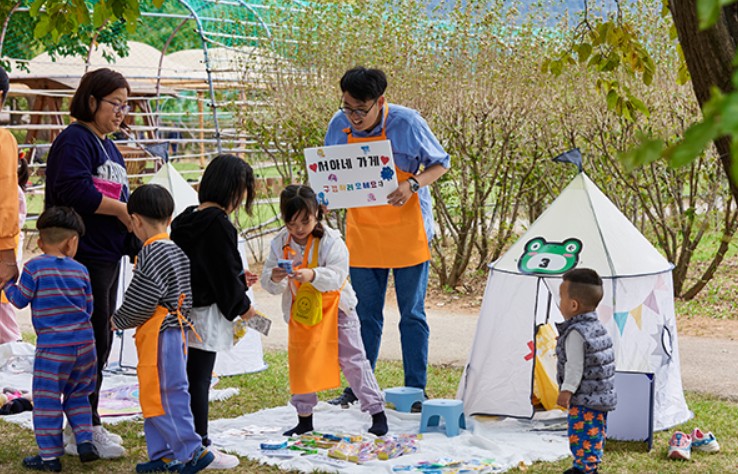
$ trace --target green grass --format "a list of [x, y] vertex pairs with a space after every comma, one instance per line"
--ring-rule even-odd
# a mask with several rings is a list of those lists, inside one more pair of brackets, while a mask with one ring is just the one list
[[[738, 433], [735, 423], [738, 418], [738, 404], [703, 395], [688, 393], [687, 400], [696, 417], [678, 428], [688, 432], [697, 426], [715, 433], [722, 447], [721, 452], [716, 454], [694, 453], [690, 463], [666, 460], [666, 449], [671, 432], [656, 433], [653, 451], [647, 452], [645, 443], [608, 441], [601, 472], [614, 473], [725, 473], [738, 471]], [[241, 392], [230, 400], [211, 403], [210, 419], [233, 417], [271, 407], [284, 406], [289, 400], [286, 352], [265, 352], [265, 360], [269, 368], [261, 373], [221, 378], [218, 388], [237, 387]], [[146, 459], [145, 441], [142, 434], [142, 422], [125, 422], [109, 428], [122, 436], [129, 455], [121, 460], [101, 461], [82, 466], [76, 457], [64, 456], [64, 472], [103, 473], [127, 473], [133, 471], [135, 463]], [[33, 432], [0, 420], [0, 426], [5, 434], [3, 445], [0, 449], [0, 472], [23, 472], [20, 464], [23, 457], [37, 452]], [[433, 398], [454, 398], [462, 373], [462, 369], [443, 366], [430, 366], [428, 392]], [[400, 362], [379, 361], [377, 371], [379, 384], [383, 387], [402, 386], [402, 367]], [[565, 459], [554, 463], [536, 463], [526, 469], [530, 473], [561, 473], [570, 466], [570, 459]], [[274, 473], [285, 472], [241, 457], [241, 465], [233, 473]], [[323, 400], [339, 395], [340, 389], [320, 393]]]

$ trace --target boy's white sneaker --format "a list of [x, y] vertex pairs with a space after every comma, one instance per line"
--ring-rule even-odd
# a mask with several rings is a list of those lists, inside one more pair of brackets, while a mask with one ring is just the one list
[[213, 445], [207, 447], [210, 452], [214, 454], [215, 458], [206, 468], [206, 470], [211, 469], [232, 469], [236, 467], [240, 464], [240, 460], [237, 456], [224, 453], [215, 448]]
[[[66, 425], [63, 431], [63, 442], [65, 446], [71, 444], [76, 446], [76, 439], [72, 430], [71, 425], [67, 424]], [[92, 429], [98, 429], [102, 431], [103, 435], [116, 444], [122, 445], [123, 440], [122, 437], [116, 434], [109, 431], [102, 426], [96, 426]]]

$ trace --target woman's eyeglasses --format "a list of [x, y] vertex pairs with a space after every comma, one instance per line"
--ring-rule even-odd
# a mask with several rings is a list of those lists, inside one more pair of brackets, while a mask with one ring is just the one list
[[131, 107], [131, 106], [125, 103], [119, 103], [106, 99], [101, 99], [102, 102], [105, 102], [110, 104], [114, 107], [113, 108], [114, 113], [121, 113], [125, 115], [130, 111]]

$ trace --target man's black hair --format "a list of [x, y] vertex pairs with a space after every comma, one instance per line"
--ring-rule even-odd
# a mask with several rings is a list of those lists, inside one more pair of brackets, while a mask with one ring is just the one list
[[36, 226], [42, 239], [49, 244], [56, 244], [69, 237], [72, 233], [76, 233], [80, 237], [84, 235], [85, 231], [85, 226], [83, 221], [79, 214], [72, 208], [63, 206], [47, 208], [39, 217], [37, 221]]
[[174, 201], [169, 191], [157, 184], [147, 184], [137, 188], [131, 195], [127, 203], [127, 209], [129, 214], [137, 214], [143, 217], [159, 222], [165, 223], [171, 218], [174, 211]]
[[217, 203], [224, 208], [238, 207], [245, 195], [245, 210], [250, 214], [255, 195], [255, 181], [252, 167], [242, 159], [230, 154], [220, 154], [211, 161], [206, 168], [199, 186], [198, 197], [200, 203], [211, 202]]
[[387, 87], [387, 79], [385, 73], [379, 69], [371, 69], [361, 66], [357, 66], [344, 73], [340, 81], [341, 92], [348, 94], [355, 99], [364, 102], [376, 100], [383, 95]]

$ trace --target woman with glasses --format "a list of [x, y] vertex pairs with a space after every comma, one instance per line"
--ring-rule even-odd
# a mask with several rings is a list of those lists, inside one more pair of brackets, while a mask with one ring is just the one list
[[[53, 143], [47, 157], [45, 207], [66, 206], [73, 208], [82, 216], [87, 231], [80, 239], [76, 259], [87, 267], [91, 280], [94, 302], [92, 317], [97, 357], [97, 386], [90, 398], [93, 416], [93, 442], [102, 458], [116, 458], [125, 455], [121, 437], [103, 429], [98, 411], [98, 403], [103, 369], [109, 356], [113, 336], [110, 326], [110, 318], [116, 307], [121, 256], [137, 254], [140, 243], [131, 232], [131, 221], [125, 205], [130, 194], [125, 163], [120, 152], [108, 135], [119, 129], [129, 109], [127, 102], [130, 89], [128, 82], [120, 73], [104, 68], [86, 73], [82, 78], [70, 104], [70, 115], [76, 120], [60, 133]], [[77, 454], [73, 436], [68, 436], [67, 453]]]
[[[325, 146], [386, 140], [390, 140], [399, 187], [387, 196], [387, 203], [379, 206], [348, 209], [346, 217], [346, 242], [349, 249], [351, 281], [358, 298], [357, 312], [361, 323], [361, 334], [367, 358], [375, 369], [382, 336], [384, 304], [389, 272], [393, 274], [398, 305], [401, 317], [399, 326], [401, 337], [405, 386], [426, 389], [429, 329], [424, 308], [430, 258], [429, 243], [434, 231], [431, 195], [428, 187], [450, 168], [450, 159], [418, 111], [387, 102], [384, 95], [388, 82], [383, 71], [359, 66], [346, 72], [341, 79], [342, 105], [328, 125]], [[342, 395], [330, 402], [346, 406], [358, 399], [348, 387]], [[417, 402], [412, 411], [419, 411], [421, 405]]]

